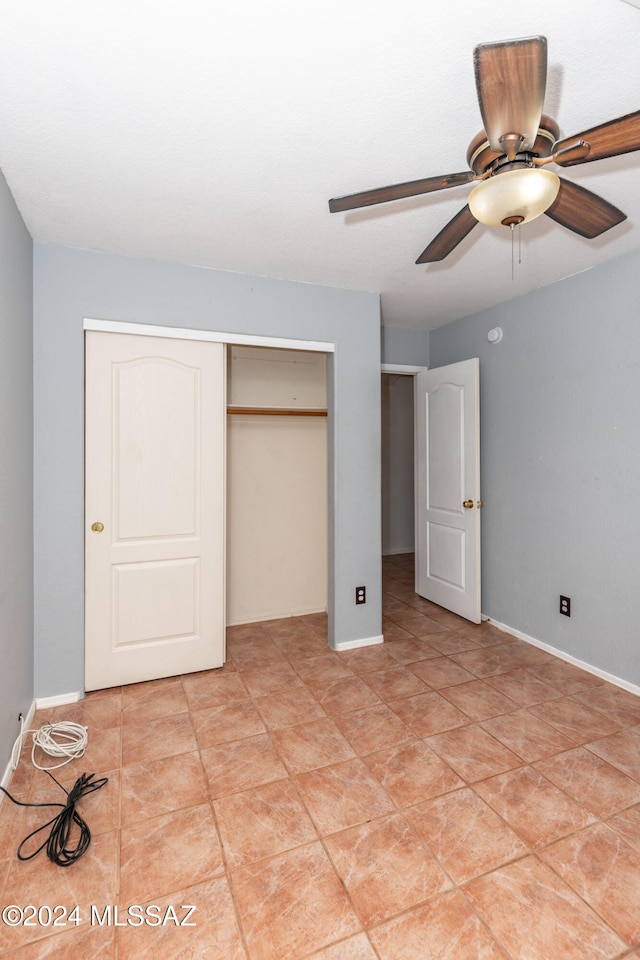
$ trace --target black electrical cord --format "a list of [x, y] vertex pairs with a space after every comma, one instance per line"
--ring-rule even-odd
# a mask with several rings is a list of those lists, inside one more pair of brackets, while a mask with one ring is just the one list
[[[0, 789], [14, 804], [29, 807], [61, 807], [61, 812], [28, 835], [20, 844], [17, 851], [18, 858], [24, 861], [34, 858], [44, 847], [50, 860], [61, 866], [68, 866], [74, 863], [86, 852], [91, 840], [91, 833], [88, 825], [76, 809], [77, 802], [83, 797], [103, 787], [109, 781], [106, 777], [96, 780], [92, 779], [96, 775], [83, 773], [76, 781], [71, 790], [67, 792], [51, 773], [44, 770], [67, 796], [67, 803], [28, 803], [16, 800], [3, 786]], [[35, 851], [27, 855], [22, 854], [23, 847], [35, 836], [51, 825], [50, 834]], [[78, 835], [75, 844], [69, 845], [71, 833], [74, 823], [78, 829]]]

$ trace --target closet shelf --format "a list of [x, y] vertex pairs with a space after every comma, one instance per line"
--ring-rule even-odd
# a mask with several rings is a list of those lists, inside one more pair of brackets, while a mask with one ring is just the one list
[[238, 415], [294, 416], [321, 417], [327, 417], [327, 409], [291, 408], [281, 408], [227, 406], [227, 414]]

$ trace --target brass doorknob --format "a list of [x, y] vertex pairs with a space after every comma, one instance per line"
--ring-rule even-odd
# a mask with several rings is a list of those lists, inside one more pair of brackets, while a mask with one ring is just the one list
[[470, 499], [469, 500], [465, 500], [463, 503], [463, 507], [467, 509], [470, 509], [474, 507], [474, 501]]
[[91, 530], [95, 533], [101, 533], [104, 529], [104, 525], [103, 523], [98, 521], [99, 522], [94, 522], [91, 527]]

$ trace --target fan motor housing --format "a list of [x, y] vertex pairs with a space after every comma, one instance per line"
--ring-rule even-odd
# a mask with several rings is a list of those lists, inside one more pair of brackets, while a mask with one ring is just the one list
[[[497, 161], [505, 157], [505, 154], [494, 151], [490, 146], [487, 137], [486, 132], [482, 129], [469, 145], [467, 152], [467, 161], [470, 168], [479, 177], [495, 165]], [[559, 127], [556, 121], [546, 115], [542, 115], [537, 137], [531, 150], [526, 152], [536, 157], [549, 157], [559, 136]]]

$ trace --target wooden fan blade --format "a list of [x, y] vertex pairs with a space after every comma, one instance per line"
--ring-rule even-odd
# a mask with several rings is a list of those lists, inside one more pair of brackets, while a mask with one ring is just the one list
[[471, 170], [442, 177], [435, 177], [406, 182], [328, 200], [330, 212], [340, 212], [394, 200], [416, 196], [468, 183], [475, 179], [475, 175]]
[[443, 260], [468, 234], [478, 222], [471, 212], [467, 204], [438, 234], [431, 242], [416, 261], [416, 264], [429, 263]]
[[626, 219], [626, 214], [599, 196], [572, 182], [561, 178], [561, 185], [555, 201], [546, 212], [547, 216], [576, 233], [588, 239], [593, 239]]
[[544, 36], [483, 44], [474, 49], [474, 69], [478, 99], [484, 127], [491, 148], [496, 152], [509, 154], [508, 146], [515, 157], [515, 152], [532, 148], [537, 137], [545, 94], [547, 65], [547, 44]]
[[556, 153], [576, 140], [586, 141], [590, 149], [584, 158], [574, 158], [570, 156], [566, 159], [560, 158], [555, 161], [562, 166], [569, 166], [619, 155], [629, 152], [640, 150], [640, 110], [612, 120], [573, 136], [560, 141], [554, 145], [553, 152]]

